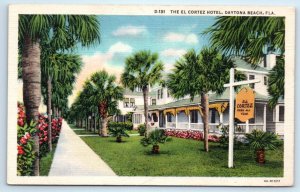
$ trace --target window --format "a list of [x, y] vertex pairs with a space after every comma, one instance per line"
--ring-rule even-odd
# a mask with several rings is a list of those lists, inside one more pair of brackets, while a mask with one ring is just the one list
[[268, 80], [267, 76], [264, 76], [264, 85], [268, 85]]
[[156, 105], [156, 99], [152, 99], [152, 105]]
[[[248, 80], [252, 80], [255, 79], [255, 75], [249, 75], [249, 76]], [[250, 86], [249, 87], [253, 89], [255, 89], [255, 84], [253, 83], [248, 85]]]
[[161, 97], [159, 98], [163, 99], [163, 89], [161, 89], [160, 94], [161, 92]]
[[129, 98], [124, 98], [124, 108], [129, 108]]
[[153, 122], [158, 122], [158, 117], [156, 113], [153, 113], [152, 116]]
[[216, 111], [217, 110], [213, 109], [211, 111], [211, 123], [216, 123]]
[[284, 121], [284, 106], [279, 106], [279, 121], [282, 122]]
[[140, 87], [136, 87], [136, 92], [142, 92], [142, 89]]
[[198, 123], [198, 111], [196, 110], [191, 110], [191, 123]]
[[167, 91], [167, 95], [168, 99], [170, 97], [170, 93], [168, 89]]
[[133, 123], [136, 124], [141, 124], [142, 122], [142, 115], [140, 114], [134, 114]]
[[167, 122], [172, 122], [172, 114], [171, 113], [167, 113]]
[[124, 103], [124, 108], [133, 108], [135, 105], [135, 99], [133, 98], [124, 98], [123, 105]]
[[251, 118], [250, 120], [249, 118], [249, 123], [251, 124], [255, 124], [255, 118]]
[[130, 107], [134, 107], [135, 105], [135, 99], [134, 98], [130, 98]]
[[157, 92], [157, 99], [160, 99], [160, 88]]

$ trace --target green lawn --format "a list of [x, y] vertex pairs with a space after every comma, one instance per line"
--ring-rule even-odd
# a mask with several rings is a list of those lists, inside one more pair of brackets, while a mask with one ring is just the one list
[[94, 133], [93, 131], [79, 130], [72, 130], [78, 135], [95, 135], [93, 134], [98, 135], [98, 133]]
[[70, 128], [73, 129], [82, 129], [80, 130], [72, 130], [78, 135], [95, 135], [93, 134], [97, 135], [98, 134], [97, 129], [95, 134], [94, 130], [90, 131], [87, 131], [83, 128], [79, 128], [72, 124], [69, 124]]
[[207, 153], [202, 150], [203, 146], [202, 142], [193, 140], [174, 138], [170, 142], [160, 145], [161, 154], [157, 155], [150, 154], [151, 146], [143, 147], [139, 142], [142, 137], [138, 136], [133, 136], [129, 138], [123, 138], [124, 142], [122, 143], [116, 143], [114, 138], [110, 137], [106, 138], [96, 137], [82, 137], [83, 140], [115, 171], [117, 175], [124, 176], [228, 176], [232, 177], [236, 176], [245, 177], [283, 177], [283, 151], [282, 147], [273, 151], [267, 151], [266, 156], [266, 164], [262, 166], [256, 164], [254, 157], [254, 153], [245, 147], [235, 151], [235, 156], [234, 160], [235, 164], [235, 168], [229, 169], [227, 167], [227, 149], [222, 148], [216, 143], [210, 143], [210, 152]]
[[129, 134], [139, 134], [138, 130], [127, 130], [126, 133]]
[[48, 176], [50, 170], [54, 155], [56, 147], [56, 143], [55, 145], [54, 143], [52, 152], [48, 153], [47, 154], [47, 155], [41, 158], [40, 161], [40, 176]]

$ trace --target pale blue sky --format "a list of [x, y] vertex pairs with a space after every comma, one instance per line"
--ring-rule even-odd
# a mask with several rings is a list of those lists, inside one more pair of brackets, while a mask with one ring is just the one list
[[115, 75], [118, 81], [124, 69], [126, 58], [136, 52], [142, 50], [148, 50], [159, 54], [159, 59], [163, 62], [166, 73], [170, 72], [176, 62], [187, 50], [192, 49], [200, 50], [203, 46], [208, 45], [208, 36], [201, 35], [202, 32], [214, 23], [216, 17], [206, 16], [196, 16], [192, 17], [178, 16], [135, 16], [113, 15], [107, 15], [103, 16], [99, 15], [98, 18], [100, 22], [101, 41], [100, 44], [87, 48], [78, 47], [76, 52], [81, 55], [84, 65], [79, 75], [78, 75], [73, 94], [69, 99], [71, 103], [81, 89], [84, 82], [95, 72], [101, 70], [105, 70], [109, 73]]
[[77, 50], [80, 55], [91, 56], [99, 53], [103, 54], [112, 52], [113, 56], [108, 62], [108, 64], [116, 66], [123, 66], [126, 57], [135, 52], [144, 49], [159, 53], [161, 60], [165, 63], [170, 65], [172, 63], [185, 51], [192, 48], [199, 50], [204, 45], [208, 44], [207, 36], [202, 36], [200, 33], [209, 26], [214, 23], [214, 17], [202, 16], [189, 17], [179, 16], [121, 16], [107, 15], [103, 16], [98, 16], [101, 26], [101, 43], [91, 48], [80, 48]]

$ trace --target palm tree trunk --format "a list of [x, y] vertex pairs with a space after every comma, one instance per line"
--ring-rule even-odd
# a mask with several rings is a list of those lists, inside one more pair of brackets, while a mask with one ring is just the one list
[[209, 125], [209, 101], [208, 94], [203, 92], [201, 94], [201, 103], [202, 109], [199, 110], [202, 110], [202, 114], [201, 115], [203, 123], [204, 131], [204, 141], [203, 139], [204, 145], [204, 149], [207, 153], [209, 150], [208, 141]]
[[94, 120], [94, 134], [96, 132], [97, 120], [95, 115]]
[[148, 131], [148, 95], [149, 89], [148, 91], [148, 86], [144, 86], [146, 87], [143, 87], [143, 93], [144, 105], [144, 109], [145, 125], [146, 130], [145, 133], [145, 137], [147, 137], [149, 129]]
[[99, 131], [99, 134], [101, 134], [101, 136], [106, 137], [108, 136], [107, 125], [108, 121], [108, 117], [106, 116], [102, 118], [102, 132], [100, 133]]
[[[39, 39], [34, 41], [30, 38], [28, 34], [24, 34], [24, 48], [22, 51], [22, 67], [23, 89], [23, 100], [26, 112], [27, 123], [30, 123], [32, 121], [38, 122], [39, 117], [39, 113], [38, 109], [41, 101], [41, 73], [40, 58], [41, 52], [40, 48]], [[34, 175], [37, 176], [39, 175], [39, 144], [38, 127], [38, 123], [36, 126], [36, 133], [34, 136], [34, 144], [33, 151], [36, 156], [34, 164]]]
[[85, 122], [86, 120], [85, 124], [86, 122], [86, 124], [85, 128], [87, 132], [88, 128], [88, 117], [87, 115]]
[[52, 98], [51, 94], [52, 90], [52, 86], [51, 81], [52, 83], [52, 77], [50, 76], [48, 76], [47, 85], [47, 100], [48, 98], [47, 105], [48, 122], [48, 143], [50, 153], [52, 150], [52, 128], [51, 121], [52, 123], [51, 116], [52, 112], [51, 111], [51, 98]]

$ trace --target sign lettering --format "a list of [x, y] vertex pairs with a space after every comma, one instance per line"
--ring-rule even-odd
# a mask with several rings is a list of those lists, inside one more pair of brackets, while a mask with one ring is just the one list
[[241, 122], [245, 122], [250, 119], [254, 117], [254, 112], [255, 98], [255, 94], [254, 92], [251, 88], [247, 87], [243, 87], [236, 96], [235, 114], [235, 118], [239, 119]]

